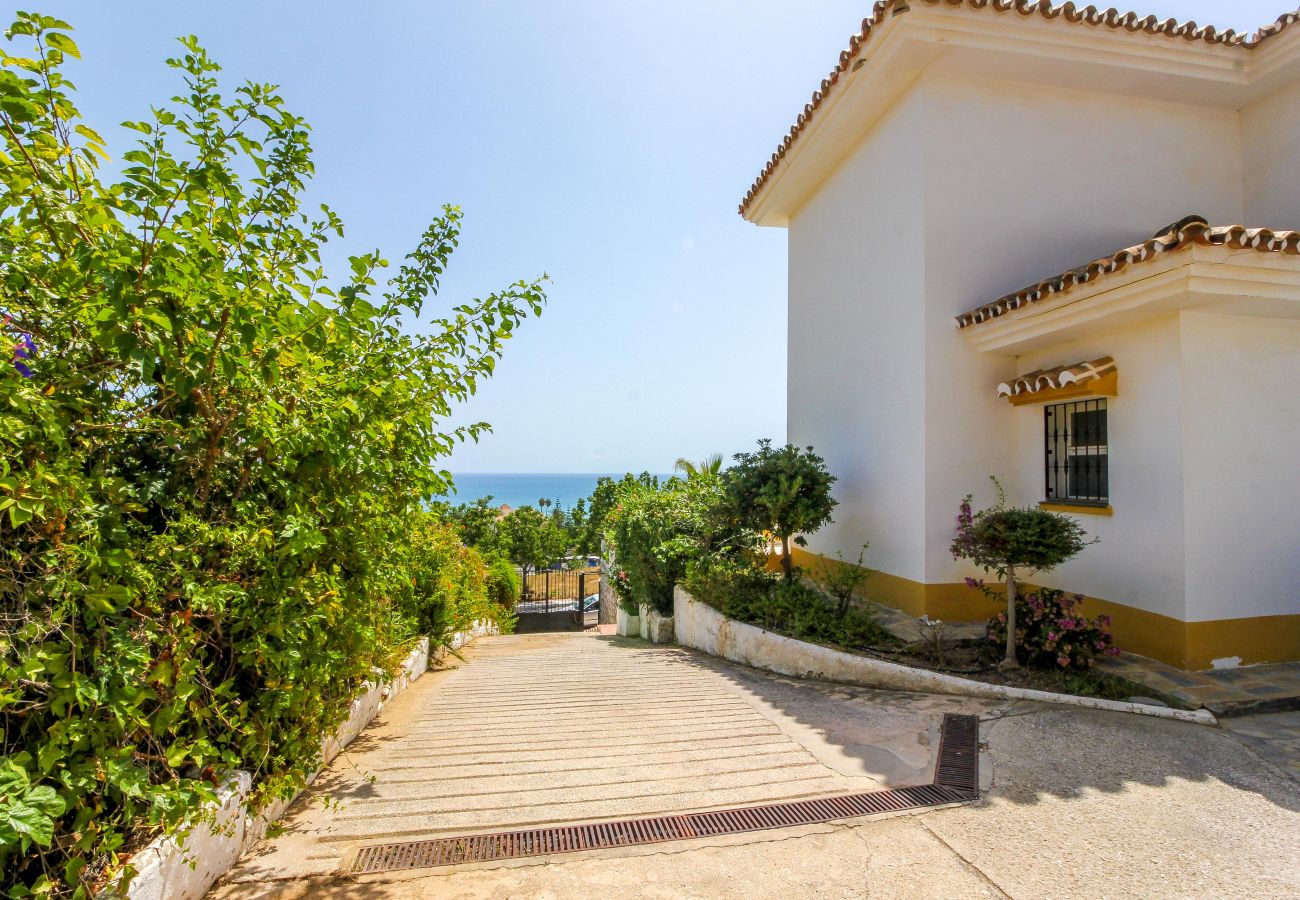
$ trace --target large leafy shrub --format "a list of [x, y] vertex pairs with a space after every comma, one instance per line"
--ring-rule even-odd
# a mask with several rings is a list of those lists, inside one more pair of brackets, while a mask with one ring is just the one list
[[642, 603], [665, 615], [672, 615], [673, 588], [685, 578], [688, 563], [696, 557], [713, 552], [720, 535], [717, 514], [722, 496], [722, 488], [717, 476], [698, 475], [685, 481], [675, 478], [659, 483], [651, 477], [626, 478], [619, 484], [613, 508], [605, 519], [608, 541], [614, 551], [613, 584], [624, 607], [634, 613]]
[[516, 567], [506, 557], [496, 556], [489, 561], [487, 572], [487, 594], [490, 600], [504, 609], [513, 610], [519, 601], [522, 588], [522, 579]]
[[798, 639], [856, 649], [890, 644], [894, 641], [878, 622], [872, 606], [843, 604], [800, 579], [788, 580], [751, 562], [715, 559], [692, 565], [685, 583], [696, 599], [707, 603], [731, 618]]
[[0, 361], [0, 819], [0, 886], [6, 891], [88, 890], [121, 866], [127, 842], [181, 827], [229, 766], [253, 770], [261, 797], [289, 792], [318, 764], [319, 736], [339, 724], [361, 682], [399, 653], [420, 628], [455, 623], [473, 562], [452, 559], [455, 577], [408, 569], [421, 546], [450, 554], [421, 507], [447, 488], [436, 462], [484, 424], [445, 429], [452, 406], [492, 372], [505, 338], [545, 301], [539, 282], [521, 283], [431, 319], [418, 335], [405, 330], [436, 290], [460, 232], [460, 211], [446, 207], [393, 276], [382, 283], [377, 252], [353, 257], [348, 281], [333, 287], [320, 262], [323, 244], [343, 226], [327, 207], [309, 215], [301, 199], [312, 169], [309, 129], [267, 84], [219, 90], [215, 65], [192, 37], [172, 65], [184, 80], [179, 97], [130, 127], [139, 136], [112, 185], [99, 177], [108, 142], [79, 120], [61, 64], [78, 53], [64, 22], [21, 13], [9, 33], [35, 48], [30, 57], [7, 57], [0, 73], [0, 312], [15, 358]]
[[[1036, 591], [1018, 595], [1016, 600], [1015, 643], [1019, 662], [1039, 667], [1078, 671], [1090, 669], [1097, 655], [1118, 655], [1109, 630], [1110, 618], [1104, 614], [1088, 620], [1080, 610], [1085, 598], [1078, 594], [1071, 595], [1059, 590], [1043, 588]], [[989, 621], [987, 632], [990, 640], [998, 646], [1006, 646], [1007, 632], [1007, 613], [999, 613]]]
[[969, 495], [962, 501], [957, 519], [957, 531], [950, 549], [955, 559], [969, 559], [988, 573], [994, 573], [1005, 580], [1007, 609], [1005, 616], [1011, 625], [1006, 631], [1004, 667], [1018, 666], [1015, 638], [1019, 631], [1016, 626], [1018, 575], [1049, 570], [1074, 557], [1088, 544], [1084, 530], [1071, 518], [1036, 507], [1018, 508], [1007, 507], [1005, 493], [994, 478], [998, 494], [997, 505], [974, 513]]
[[[468, 629], [476, 620], [493, 620], [507, 632], [513, 624], [517, 588], [514, 596], [500, 587], [501, 559], [489, 563], [477, 549], [463, 544], [457, 528], [428, 513], [418, 518], [406, 537], [406, 544], [394, 558], [409, 579], [410, 591], [402, 584], [401, 606], [415, 626], [415, 634], [428, 635], [435, 642], [447, 638], [454, 632]], [[518, 584], [518, 576], [507, 561], [505, 568]]]

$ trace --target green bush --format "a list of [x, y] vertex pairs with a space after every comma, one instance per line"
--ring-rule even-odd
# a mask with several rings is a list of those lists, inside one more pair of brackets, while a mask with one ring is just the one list
[[497, 557], [489, 560], [487, 575], [487, 593], [492, 602], [507, 610], [513, 610], [519, 601], [522, 588], [522, 579], [517, 569], [508, 558]]
[[[513, 609], [518, 594], [502, 603], [493, 577], [500, 577], [501, 559], [488, 563], [476, 548], [465, 546], [456, 527], [426, 514], [408, 533], [403, 570], [409, 577], [411, 591], [403, 593], [400, 607], [415, 625], [417, 635], [428, 635], [434, 643], [445, 640], [454, 632], [469, 629], [476, 620], [494, 620], [507, 631], [514, 620]], [[518, 576], [507, 561], [504, 570], [518, 582]]]
[[181, 829], [227, 768], [251, 769], [259, 801], [291, 792], [318, 765], [319, 736], [339, 725], [361, 683], [402, 655], [421, 628], [453, 627], [487, 602], [478, 564], [447, 549], [422, 505], [446, 490], [436, 462], [483, 424], [445, 430], [446, 417], [492, 371], [505, 338], [545, 301], [540, 284], [528, 282], [454, 308], [413, 333], [403, 330], [433, 294], [458, 240], [461, 214], [451, 207], [435, 220], [392, 278], [381, 280], [378, 254], [353, 257], [348, 282], [332, 288], [319, 263], [326, 238], [343, 227], [328, 208], [313, 217], [301, 204], [312, 167], [308, 128], [266, 84], [219, 91], [215, 66], [192, 37], [182, 42], [180, 98], [131, 127], [139, 141], [122, 158], [118, 183], [101, 181], [96, 162], [107, 154], [105, 140], [80, 121], [60, 66], [77, 51], [64, 22], [21, 13], [9, 33], [33, 45], [33, 57], [7, 57], [0, 73], [0, 231], [2, 332], [17, 350], [0, 371], [0, 892], [86, 892], [119, 869], [125, 842]]
[[720, 480], [715, 476], [699, 475], [686, 481], [674, 478], [660, 484], [652, 479], [626, 479], [621, 483], [612, 509], [607, 517], [608, 541], [614, 550], [613, 585], [625, 610], [635, 614], [640, 604], [648, 605], [663, 615], [671, 615], [673, 587], [685, 578], [688, 561], [712, 551], [719, 538], [716, 514], [722, 497]]
[[888, 646], [897, 643], [878, 622], [872, 606], [848, 606], [842, 612], [837, 601], [799, 579], [787, 580], [773, 572], [747, 563], [713, 563], [692, 565], [685, 584], [693, 597], [712, 606], [731, 618], [800, 640], [834, 645], [850, 649]]

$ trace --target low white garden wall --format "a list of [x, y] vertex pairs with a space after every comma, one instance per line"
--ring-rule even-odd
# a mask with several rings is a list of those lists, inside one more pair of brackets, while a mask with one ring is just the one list
[[675, 639], [675, 629], [673, 617], [662, 615], [649, 606], [642, 604], [640, 608], [639, 625], [639, 635], [642, 639], [657, 643], [672, 643]]
[[[263, 838], [271, 826], [301, 793], [279, 800], [256, 812], [246, 803], [252, 787], [251, 773], [236, 769], [218, 792], [214, 814], [193, 827], [183, 838], [163, 835], [131, 858], [137, 873], [129, 884], [125, 895], [132, 900], [197, 900], [205, 895], [214, 883], [237, 863], [242, 854]], [[321, 745], [321, 768], [306, 781], [310, 783], [378, 715], [385, 703], [402, 692], [429, 669], [429, 638], [423, 638], [404, 661], [392, 681], [367, 682], [365, 691], [353, 701], [347, 719], [334, 734], [323, 737]], [[469, 631], [456, 632], [448, 643], [455, 650], [482, 635], [498, 633], [495, 623], [477, 620]], [[101, 890], [100, 897], [118, 896], [116, 883]], [[438, 647], [439, 657], [447, 651]]]
[[615, 619], [616, 625], [616, 635], [624, 637], [636, 637], [640, 636], [640, 617], [631, 615], [620, 605], [617, 610]]
[[1211, 725], [1218, 722], [1208, 710], [1183, 710], [990, 684], [845, 652], [779, 635], [725, 616], [707, 604], [697, 600], [679, 585], [674, 591], [674, 629], [676, 642], [741, 664], [786, 675], [896, 690], [951, 694], [1002, 700], [1029, 700], [1134, 713]]
[[619, 636], [636, 637], [656, 643], [671, 643], [675, 640], [674, 621], [672, 617], [662, 615], [647, 605], [641, 604], [639, 616], [629, 615], [620, 605], [616, 617], [616, 632]]

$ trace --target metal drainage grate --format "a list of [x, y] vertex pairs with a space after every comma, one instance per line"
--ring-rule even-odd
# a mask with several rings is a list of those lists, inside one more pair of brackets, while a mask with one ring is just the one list
[[945, 714], [934, 783], [832, 797], [705, 812], [445, 838], [434, 840], [362, 847], [349, 870], [352, 874], [369, 874], [589, 850], [606, 849], [827, 822], [833, 820], [970, 801], [978, 798], [978, 718], [974, 716]]

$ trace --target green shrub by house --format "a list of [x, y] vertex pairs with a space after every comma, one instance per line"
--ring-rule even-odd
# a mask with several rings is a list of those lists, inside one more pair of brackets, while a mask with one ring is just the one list
[[333, 288], [320, 265], [322, 245], [343, 227], [332, 211], [304, 209], [301, 197], [312, 170], [308, 125], [286, 110], [274, 86], [251, 84], [220, 92], [214, 64], [191, 37], [171, 65], [184, 81], [177, 99], [131, 127], [138, 137], [113, 185], [99, 178], [107, 142], [80, 120], [61, 66], [78, 52], [63, 22], [21, 13], [9, 32], [31, 55], [6, 58], [0, 74], [0, 308], [9, 347], [0, 368], [0, 890], [85, 893], [120, 865], [131, 843], [182, 826], [229, 767], [251, 768], [261, 797], [289, 792], [316, 766], [320, 735], [337, 726], [371, 667], [390, 665], [422, 630], [455, 627], [487, 604], [482, 563], [458, 550], [422, 507], [446, 488], [435, 462], [483, 424], [448, 430], [439, 423], [492, 372], [506, 337], [545, 301], [539, 282], [521, 283], [404, 331], [436, 289], [460, 234], [460, 211], [445, 208], [392, 277], [381, 281], [378, 253], [353, 257], [348, 283]]
[[604, 522], [615, 559], [612, 583], [625, 609], [634, 614], [642, 603], [665, 615], [672, 615], [673, 587], [683, 581], [689, 560], [709, 551], [719, 532], [715, 518], [721, 503], [721, 485], [717, 476], [700, 474], [687, 480], [672, 478], [661, 484], [651, 476], [628, 476], [618, 483], [611, 507]]

